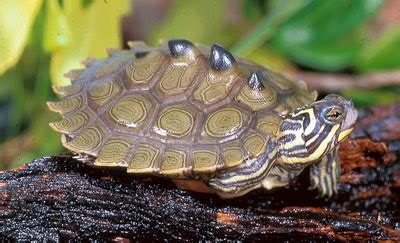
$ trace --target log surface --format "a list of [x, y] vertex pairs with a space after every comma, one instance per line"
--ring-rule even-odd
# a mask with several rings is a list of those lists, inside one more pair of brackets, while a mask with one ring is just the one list
[[200, 240], [249, 240], [256, 241], [265, 239], [306, 241], [313, 240], [325, 240], [344, 241], [352, 239], [400, 240], [400, 160], [400, 104], [372, 108], [361, 112], [359, 120], [351, 138], [341, 145], [339, 154], [342, 161], [342, 173], [337, 195], [329, 199], [321, 199], [317, 197], [317, 191], [308, 191], [309, 181], [308, 172], [303, 173], [290, 187], [273, 192], [255, 191], [241, 198], [224, 200], [213, 195], [190, 192], [177, 189], [170, 181], [159, 178], [137, 177], [125, 173], [124, 169], [106, 169], [96, 168], [77, 162], [68, 155], [41, 158], [14, 170], [2, 172], [0, 176], [0, 239], [13, 240], [63, 240], [67, 239], [123, 241], [127, 239], [160, 241], [165, 240], [187, 241]]

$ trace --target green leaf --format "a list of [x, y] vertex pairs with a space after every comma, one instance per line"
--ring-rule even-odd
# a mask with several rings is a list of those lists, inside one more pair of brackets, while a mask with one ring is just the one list
[[[120, 19], [123, 14], [129, 11], [129, 1], [93, 1], [90, 5], [83, 7], [80, 0], [68, 0], [63, 3], [62, 13], [65, 17], [69, 31], [51, 30], [52, 36], [46, 36], [48, 43], [59, 43], [60, 37], [58, 33], [68, 35], [61, 38], [69, 41], [64, 43], [64, 46], [57, 44], [53, 45], [53, 49], [50, 69], [52, 82], [57, 85], [66, 85], [70, 83], [68, 79], [64, 77], [65, 73], [72, 69], [82, 68], [81, 62], [88, 57], [95, 57], [100, 58], [106, 56], [106, 48], [120, 47], [121, 43], [120, 23]], [[54, 26], [60, 28], [64, 25], [56, 25]]]
[[259, 47], [271, 38], [280, 25], [301, 9], [308, 4], [311, 0], [298, 0], [296, 1], [274, 1], [269, 14], [262, 18], [255, 28], [244, 38], [237, 43], [232, 49], [233, 52], [240, 55], [246, 55]]
[[150, 42], [153, 44], [157, 44], [160, 40], [164, 40], [176, 38], [185, 38], [195, 42], [201, 42], [207, 44], [211, 44], [217, 42], [226, 44], [232, 36], [226, 29], [226, 12], [227, 0], [221, 0], [217, 1], [211, 0], [188, 0], [184, 1], [175, 1], [175, 5], [171, 9], [168, 15], [163, 23], [153, 29], [150, 35]]
[[337, 43], [333, 43], [319, 44], [304, 46], [295, 50], [291, 53], [289, 55], [295, 62], [303, 64], [313, 68], [321, 70], [334, 71], [346, 68], [349, 64], [357, 55], [361, 47], [357, 40], [350, 40]]
[[393, 28], [389, 29], [375, 39], [367, 43], [362, 49], [355, 63], [356, 69], [361, 72], [383, 70], [400, 68], [400, 53], [399, 49], [400, 45], [400, 31], [397, 26]]
[[71, 38], [71, 34], [69, 28], [66, 17], [62, 10], [58, 0], [47, 0], [46, 9], [46, 23], [44, 36], [43, 43], [44, 49], [49, 52], [54, 52], [59, 48], [66, 47], [69, 43]]
[[251, 20], [255, 20], [261, 17], [262, 17], [264, 10], [264, 5], [266, 2], [262, 0], [246, 0], [242, 1], [241, 7], [246, 18]]
[[279, 28], [272, 40], [273, 47], [277, 50], [294, 59], [301, 64], [319, 69], [328, 70], [335, 70], [343, 68], [351, 64], [360, 48], [353, 49], [361, 44], [361, 31], [362, 24], [374, 14], [378, 9], [382, 2], [381, 0], [345, 0], [329, 1], [315, 0], [310, 4], [304, 8]]
[[21, 56], [28, 39], [31, 29], [33, 23], [42, 3], [42, 0], [15, 0], [11, 1], [5, 0], [0, 0], [0, 21], [1, 25], [0, 30], [0, 76], [7, 70], [16, 64]]

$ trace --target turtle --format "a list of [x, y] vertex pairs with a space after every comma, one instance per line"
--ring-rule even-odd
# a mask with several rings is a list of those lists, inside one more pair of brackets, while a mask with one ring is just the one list
[[99, 167], [126, 167], [127, 174], [157, 176], [171, 179], [180, 187], [188, 190], [214, 193], [223, 198], [239, 197], [257, 188], [269, 190], [286, 186], [309, 166], [311, 189], [318, 189], [320, 195], [330, 197], [336, 193], [336, 186], [340, 172], [340, 164], [337, 153], [339, 143], [348, 137], [354, 126], [357, 116], [357, 110], [351, 101], [336, 94], [330, 94], [317, 101], [316, 92], [308, 90], [304, 82], [292, 80], [287, 76], [240, 57], [235, 56], [219, 44], [211, 45], [196, 44], [184, 39], [174, 39], [160, 43], [157, 47], [147, 45], [140, 41], [129, 42], [129, 49], [108, 49], [108, 58], [100, 59], [89, 58], [83, 62], [85, 68], [71, 71], [65, 75], [72, 81], [68, 86], [53, 86], [54, 91], [62, 99], [46, 103], [50, 110], [59, 113], [63, 119], [49, 124], [53, 129], [60, 133], [63, 146], [75, 154], [80, 161]]

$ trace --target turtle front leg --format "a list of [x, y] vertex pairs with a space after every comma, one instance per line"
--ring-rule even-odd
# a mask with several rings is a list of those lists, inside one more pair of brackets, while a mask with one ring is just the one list
[[305, 168], [293, 168], [289, 169], [279, 165], [275, 165], [271, 170], [268, 175], [263, 181], [262, 184], [265, 189], [270, 190], [281, 187], [284, 187], [288, 185], [294, 181], [303, 170]]
[[340, 163], [339, 159], [337, 155], [337, 148], [318, 161], [318, 162], [311, 165], [310, 172], [311, 185], [310, 189], [318, 188], [321, 196], [326, 196], [331, 197], [332, 195], [337, 193], [337, 183], [339, 179], [340, 173]]
[[261, 187], [263, 181], [273, 166], [277, 155], [275, 142], [269, 141], [266, 150], [263, 155], [261, 155], [256, 158], [243, 162], [240, 166], [222, 171], [216, 174], [216, 176], [208, 181], [209, 187], [214, 189], [219, 196], [223, 198], [231, 198], [240, 196], [245, 194], [257, 188]]

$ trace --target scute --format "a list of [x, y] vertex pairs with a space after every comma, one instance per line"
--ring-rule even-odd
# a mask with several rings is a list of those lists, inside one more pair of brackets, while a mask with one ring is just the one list
[[49, 109], [59, 113], [64, 118], [60, 121], [51, 123], [51, 127], [62, 134], [62, 144], [74, 153], [95, 156], [94, 165], [101, 166], [125, 166], [129, 173], [145, 173], [161, 175], [173, 178], [208, 174], [238, 166], [264, 153], [268, 142], [276, 136], [284, 116], [292, 110], [312, 102], [316, 98], [315, 93], [309, 93], [304, 84], [295, 82], [282, 75], [268, 70], [247, 60], [235, 57], [229, 51], [218, 45], [209, 47], [184, 40], [173, 40], [158, 47], [150, 47], [142, 42], [130, 42], [131, 50], [108, 50], [109, 57], [105, 59], [89, 59], [84, 62], [86, 69], [70, 71], [67, 75], [71, 80], [72, 85], [61, 87], [54, 87], [54, 91], [61, 97], [61, 101], [48, 102]]
[[241, 148], [237, 147], [229, 147], [225, 149], [224, 148], [223, 154], [225, 161], [225, 166], [228, 168], [237, 166], [241, 164], [244, 160], [243, 152], [242, 152]]
[[95, 114], [88, 113], [90, 112], [88, 111], [80, 111], [82, 112], [78, 112], [66, 117], [62, 120], [58, 122], [53, 122], [49, 124], [53, 129], [57, 131], [62, 133], [73, 134], [75, 133], [86, 125], [94, 118]]
[[305, 104], [313, 102], [313, 97], [304, 96], [300, 95], [296, 96], [297, 95], [290, 96], [292, 95], [288, 95], [285, 100], [285, 102], [291, 111], [297, 108], [301, 107]]
[[109, 140], [102, 146], [102, 147], [94, 164], [100, 166], [120, 166], [127, 167], [128, 165], [127, 159], [129, 150], [133, 147], [133, 142], [127, 141], [121, 138], [113, 138]]
[[194, 63], [183, 65], [178, 62], [172, 62], [168, 67], [160, 81], [158, 87], [162, 96], [169, 96], [177, 94], [181, 94], [185, 92], [185, 91], [193, 86], [200, 67], [198, 63]]
[[129, 165], [127, 171], [130, 173], [153, 173], [159, 171], [159, 166], [158, 162], [160, 161], [161, 146], [155, 146], [152, 144], [141, 143], [138, 147], [136, 151], [134, 153], [131, 160], [130, 159]]
[[150, 51], [142, 53], [145, 56], [140, 56], [132, 60], [132, 61], [125, 70], [127, 76], [129, 80], [130, 86], [141, 85], [146, 84], [150, 82], [151, 78], [160, 70], [162, 64], [165, 62], [166, 58], [158, 51]]
[[187, 171], [191, 169], [188, 165], [188, 156], [187, 152], [183, 149], [167, 148], [165, 151], [160, 168], [160, 173], [166, 175], [170, 174], [171, 175], [181, 174], [182, 172]]
[[68, 114], [70, 113], [78, 110], [84, 106], [84, 101], [83, 97], [79, 96], [75, 96], [77, 97], [67, 98], [61, 101], [55, 102], [47, 102], [48, 108], [52, 111], [59, 113], [62, 115]]
[[277, 101], [277, 94], [269, 84], [264, 84], [262, 89], [258, 90], [253, 90], [247, 85], [242, 87], [237, 97], [237, 100], [249, 106], [253, 111], [257, 111], [269, 109], [275, 105]]
[[233, 106], [223, 108], [219, 109], [209, 114], [204, 124], [203, 133], [203, 137], [222, 138], [228, 137], [233, 135], [241, 131], [243, 126], [247, 124], [249, 120], [249, 115], [242, 110], [237, 107]]
[[118, 83], [114, 80], [110, 79], [112, 80], [107, 80], [95, 82], [91, 83], [90, 87], [88, 89], [88, 95], [90, 100], [95, 104], [94, 108], [96, 109], [106, 104], [117, 97], [121, 93], [122, 89]]
[[260, 155], [265, 152], [267, 141], [264, 137], [259, 134], [255, 132], [252, 132], [247, 135], [244, 136], [243, 145], [245, 149], [245, 150], [250, 158], [254, 158]]
[[215, 171], [219, 168], [223, 167], [223, 165], [222, 161], [220, 157], [220, 152], [214, 148], [210, 147], [201, 147], [197, 148], [193, 148], [193, 171], [196, 172], [205, 172], [209, 173]]
[[114, 55], [107, 59], [104, 59], [100, 61], [96, 61], [92, 64], [87, 64], [87, 66], [93, 65], [97, 68], [95, 68], [95, 72], [93, 74], [93, 78], [98, 79], [100, 79], [106, 77], [111, 77], [109, 76], [118, 72], [126, 65], [130, 58], [129, 52], [124, 51], [120, 51], [120, 54]]
[[109, 110], [108, 114], [114, 124], [119, 124], [117, 125], [130, 130], [127, 128], [142, 129], [148, 123], [151, 116], [150, 115], [155, 107], [154, 101], [147, 95], [140, 93], [132, 93], [124, 96], [113, 104]]
[[64, 86], [59, 86], [53, 85], [52, 88], [54, 92], [58, 95], [62, 97], [70, 96], [76, 94], [81, 91], [81, 90], [83, 86], [80, 82], [80, 84]]
[[186, 137], [187, 139], [193, 130], [195, 125], [195, 118], [194, 109], [190, 107], [182, 105], [173, 106], [167, 107], [160, 111], [159, 116], [156, 120], [153, 128], [153, 132], [157, 134], [164, 139], [178, 139]]
[[87, 128], [75, 137], [71, 139], [66, 136], [68, 135], [63, 135], [62, 138], [63, 145], [67, 148], [77, 153], [85, 153], [97, 156], [98, 149], [100, 148], [105, 138], [104, 128], [98, 125], [94, 125]]
[[238, 74], [235, 70], [229, 71], [217, 71], [210, 69], [205, 76], [200, 82], [193, 94], [193, 98], [202, 105], [211, 105], [216, 103], [227, 97], [235, 82]]
[[276, 86], [277, 88], [278, 86], [278, 90], [282, 92], [287, 92], [285, 93], [292, 91], [296, 87], [293, 83], [293, 82], [288, 79], [281, 74], [280, 73], [270, 72], [262, 72], [262, 74], [264, 77], [264, 79], [269, 80], [271, 84]]
[[269, 112], [260, 116], [257, 121], [256, 128], [260, 131], [266, 135], [273, 136], [271, 137], [276, 137], [279, 128], [282, 122], [282, 117], [277, 114], [273, 112]]

